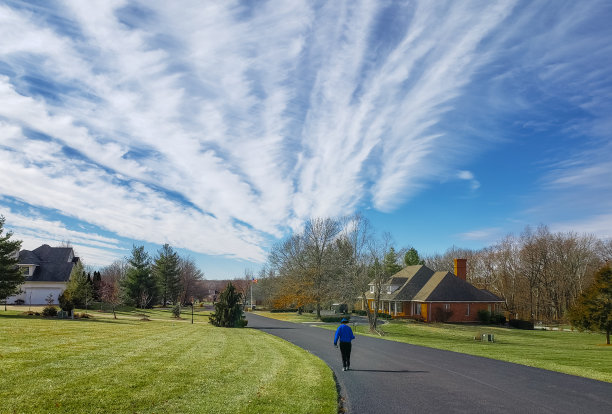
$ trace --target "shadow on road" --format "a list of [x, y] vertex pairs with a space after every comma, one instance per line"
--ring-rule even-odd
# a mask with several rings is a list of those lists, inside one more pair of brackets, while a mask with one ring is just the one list
[[292, 330], [296, 328], [288, 327], [251, 327], [251, 329], [264, 330]]
[[429, 371], [424, 371], [414, 370], [416, 371], [408, 370], [386, 370], [366, 369], [350, 369], [350, 371], [365, 372], [374, 372], [395, 373], [429, 373]]

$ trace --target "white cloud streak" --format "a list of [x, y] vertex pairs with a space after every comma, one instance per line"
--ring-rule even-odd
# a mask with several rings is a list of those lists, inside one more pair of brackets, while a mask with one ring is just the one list
[[[267, 2], [251, 7], [240, 2], [173, 2], [71, 1], [54, 7], [28, 9], [0, 5], [0, 139], [0, 194], [99, 226], [120, 236], [155, 243], [167, 243], [196, 252], [263, 261], [266, 241], [298, 227], [307, 217], [343, 215], [366, 203], [384, 212], [395, 209], [434, 179], [454, 175], [462, 166], [457, 157], [478, 145], [477, 138], [466, 139], [439, 127], [480, 68], [498, 58], [496, 47], [510, 40], [534, 19], [536, 6], [525, 7], [524, 18], [506, 22], [516, 10], [513, 2], [416, 2], [414, 6], [372, 1], [329, 2], [316, 9], [311, 1]], [[564, 66], [551, 66], [562, 53], [546, 55], [550, 67], [541, 77], [549, 83], [563, 78]], [[551, 30], [545, 41], [563, 40], [562, 21]], [[386, 28], [384, 19], [393, 14], [387, 8], [395, 7], [401, 17]], [[471, 172], [461, 170], [457, 177], [479, 187]], [[32, 140], [31, 130], [49, 138]], [[67, 24], [60, 28], [52, 22], [61, 18]], [[582, 103], [585, 107], [596, 105], [593, 99]]]

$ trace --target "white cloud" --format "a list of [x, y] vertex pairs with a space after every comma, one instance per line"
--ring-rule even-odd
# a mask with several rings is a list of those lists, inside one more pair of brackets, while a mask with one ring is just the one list
[[487, 242], [492, 242], [500, 238], [502, 234], [502, 229], [498, 227], [494, 227], [492, 228], [487, 228], [475, 230], [459, 234], [458, 237], [464, 240], [473, 240]]
[[[507, 20], [515, 11], [513, 1], [496, 4], [423, 2], [403, 5], [374, 1], [316, 4], [307, 1], [265, 2], [253, 7], [241, 2], [173, 2], [80, 1], [63, 2], [60, 9], [38, 7], [30, 11], [0, 5], [0, 40], [0, 59], [7, 68], [0, 80], [0, 194], [96, 225], [120, 236], [155, 243], [167, 242], [194, 251], [260, 261], [265, 259], [264, 241], [299, 227], [307, 217], [347, 214], [363, 203], [383, 211], [393, 210], [437, 178], [452, 176], [468, 181], [473, 191], [481, 185], [459, 160], [460, 155], [480, 150], [480, 137], [466, 137], [440, 125], [479, 70], [492, 61], [538, 16], [538, 5], [526, 6], [517, 19]], [[578, 44], [565, 42], [564, 25], [577, 30], [571, 13], [557, 21], [546, 36], [529, 38], [521, 47], [530, 53], [516, 65], [531, 65], [536, 56], [547, 69], [541, 72], [542, 80], [554, 86], [576, 72], [576, 67], [555, 63]], [[381, 29], [381, 14], [396, 6], [403, 22], [392, 30]], [[610, 170], [603, 162], [580, 172], [587, 182]], [[553, 182], [581, 181], [579, 173], [560, 174]], [[586, 108], [598, 107], [596, 95], [579, 103]], [[29, 138], [28, 130], [44, 134], [49, 140]], [[542, 45], [566, 45], [543, 53]], [[54, 26], [56, 20], [63, 19], [70, 25]], [[41, 232], [43, 225], [30, 228]]]
[[469, 181], [470, 183], [470, 188], [473, 190], [477, 190], [480, 186], [480, 182], [476, 180], [473, 173], [469, 171], [465, 170], [462, 170], [457, 173], [457, 178], [463, 180]]

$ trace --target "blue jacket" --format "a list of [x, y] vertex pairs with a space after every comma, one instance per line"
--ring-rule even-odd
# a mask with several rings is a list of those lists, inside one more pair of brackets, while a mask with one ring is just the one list
[[341, 324], [337, 329], [335, 335], [334, 341], [334, 345], [337, 345], [338, 339], [342, 342], [351, 342], [355, 337], [351, 328], [346, 324]]

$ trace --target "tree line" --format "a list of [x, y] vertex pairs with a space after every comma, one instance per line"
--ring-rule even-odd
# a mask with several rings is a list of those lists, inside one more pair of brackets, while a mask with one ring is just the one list
[[[591, 283], [595, 272], [612, 258], [612, 241], [598, 239], [591, 235], [582, 235], [571, 232], [551, 232], [545, 225], [533, 229], [527, 226], [519, 236], [509, 234], [495, 244], [476, 250], [451, 247], [444, 253], [420, 257], [416, 248], [396, 248], [388, 234], [377, 234], [364, 217], [357, 215], [340, 219], [316, 218], [307, 221], [303, 230], [287, 237], [272, 247], [266, 264], [259, 272], [256, 294], [266, 307], [281, 308], [310, 309], [320, 317], [321, 309], [334, 303], [359, 304], [368, 314], [372, 329], [375, 329], [379, 302], [386, 280], [407, 265], [424, 264], [436, 271], [454, 271], [453, 258], [467, 258], [467, 281], [479, 288], [491, 291], [502, 299], [504, 308], [513, 318], [550, 321], [566, 320], [568, 311]], [[375, 310], [369, 310], [363, 300], [371, 284], [373, 288]]]
[[123, 304], [140, 308], [150, 308], [155, 305], [167, 306], [169, 304], [177, 304], [184, 305], [192, 301], [195, 296], [202, 296], [200, 281], [204, 278], [203, 273], [196, 265], [193, 259], [189, 257], [181, 257], [170, 245], [165, 243], [153, 258], [145, 251], [144, 246], [133, 246], [131, 255], [125, 259], [116, 261], [91, 275], [85, 272], [83, 264], [80, 262], [74, 267], [67, 287], [60, 299], [62, 309], [73, 307], [81, 307], [86, 309], [89, 302], [98, 301], [108, 304], [114, 312], [117, 306]]
[[360, 215], [356, 215], [339, 219], [327, 218], [314, 218], [307, 221], [302, 231], [292, 234], [272, 247], [266, 265], [260, 270], [257, 291], [258, 295], [269, 308], [296, 308], [300, 312], [309, 308], [320, 318], [322, 309], [334, 302], [352, 304], [360, 300], [364, 302], [366, 293], [370, 291], [370, 282], [374, 283], [374, 293], [376, 298], [373, 311], [362, 303], [367, 313], [371, 330], [376, 331], [380, 303], [379, 299], [384, 290], [384, 282], [404, 266], [423, 263], [415, 248], [396, 250], [389, 235], [376, 233], [367, 219]]
[[543, 224], [535, 229], [527, 226], [519, 236], [509, 234], [493, 245], [477, 250], [450, 248], [443, 254], [433, 255], [425, 258], [426, 265], [437, 270], [452, 270], [454, 257], [462, 257], [467, 259], [467, 280], [476, 286], [493, 292], [504, 300], [505, 310], [513, 316], [532, 320], [555, 321], [565, 320], [569, 309], [575, 304], [577, 299], [592, 283], [595, 272], [612, 259], [612, 240], [601, 240], [591, 235], [572, 232], [552, 232]]

